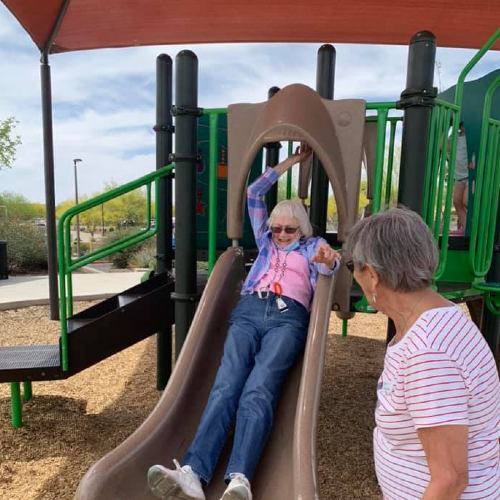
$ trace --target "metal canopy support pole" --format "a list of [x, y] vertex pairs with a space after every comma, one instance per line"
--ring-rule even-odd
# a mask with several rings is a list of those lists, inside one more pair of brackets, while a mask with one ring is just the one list
[[[402, 93], [397, 106], [404, 109], [398, 199], [398, 203], [407, 207], [422, 215], [425, 171], [426, 159], [430, 121], [434, 99], [437, 93], [437, 89], [433, 85], [436, 45], [436, 38], [431, 32], [424, 31], [415, 34], [410, 41], [408, 56], [406, 89]], [[387, 342], [389, 342], [395, 334], [394, 324], [389, 320], [387, 332]]]
[[68, 7], [71, 0], [64, 0], [61, 6], [54, 24], [41, 54], [41, 85], [44, 161], [44, 172], [47, 240], [48, 270], [50, 315], [51, 320], [59, 320], [59, 301], [57, 277], [58, 276], [56, 222], [55, 199], [54, 164], [53, 135], [51, 81], [51, 76], [48, 55], [60, 28]]
[[431, 114], [437, 90], [433, 85], [436, 45], [436, 38], [431, 32], [423, 31], [414, 35], [410, 41], [408, 59], [406, 88], [402, 93], [398, 106], [404, 110], [402, 137], [400, 174], [398, 196], [398, 202], [420, 214], [422, 213], [426, 157]]
[[[265, 161], [265, 168], [273, 167], [279, 163], [279, 151], [282, 145], [278, 142], [273, 142], [265, 145], [266, 152]], [[266, 204], [268, 213], [270, 214], [277, 202], [278, 196], [278, 183], [275, 183], [269, 191], [266, 196]], [[280, 91], [280, 87], [272, 86], [268, 91], [268, 99], [271, 99], [276, 93]]]
[[178, 356], [188, 332], [195, 311], [197, 286], [196, 279], [196, 168], [197, 146], [197, 119], [199, 112], [197, 107], [198, 95], [198, 59], [192, 51], [186, 50], [179, 52], [176, 58], [176, 81], [175, 88], [176, 104], [173, 109], [175, 120], [175, 201], [176, 231], [175, 290], [173, 296], [175, 300], [175, 351]]
[[45, 200], [46, 210], [47, 249], [48, 263], [49, 298], [50, 312], [50, 320], [59, 320], [59, 314], [58, 277], [56, 223], [55, 196], [54, 167], [53, 133], [52, 114], [51, 81], [51, 76], [50, 67], [47, 54], [43, 52], [41, 60], [41, 83], [44, 159]]
[[[315, 234], [325, 234], [326, 230], [329, 180], [323, 167], [315, 155], [313, 161], [311, 188], [311, 197], [310, 218]], [[318, 49], [317, 59], [316, 90], [322, 98], [333, 99], [334, 91], [336, 51], [332, 45], [326, 44]]]
[[[172, 104], [172, 60], [167, 54], [160, 54], [156, 60], [156, 123], [154, 129], [156, 136], [156, 170], [160, 169], [169, 163], [169, 158], [172, 152], [172, 134], [173, 130], [171, 110]], [[158, 204], [158, 218], [155, 222], [157, 230], [157, 272], [161, 273], [172, 270], [172, 175], [158, 179], [158, 199], [154, 201]], [[170, 328], [159, 331], [157, 335], [157, 390], [164, 390], [172, 369], [172, 333]]]

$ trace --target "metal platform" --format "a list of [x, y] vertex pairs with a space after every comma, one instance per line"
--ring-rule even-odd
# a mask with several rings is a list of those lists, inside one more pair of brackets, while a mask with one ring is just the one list
[[59, 345], [30, 345], [24, 346], [0, 347], [0, 382], [27, 381], [33, 381], [50, 380], [64, 378], [65, 376], [61, 369], [59, 349]]

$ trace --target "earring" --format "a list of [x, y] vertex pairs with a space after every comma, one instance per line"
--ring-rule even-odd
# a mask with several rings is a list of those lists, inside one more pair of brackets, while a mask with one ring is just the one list
[[377, 297], [376, 293], [373, 293], [372, 298], [372, 302], [375, 303], [376, 303], [376, 297]]

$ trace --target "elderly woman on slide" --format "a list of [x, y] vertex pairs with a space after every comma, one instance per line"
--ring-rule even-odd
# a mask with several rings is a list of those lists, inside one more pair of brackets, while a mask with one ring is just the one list
[[319, 273], [331, 274], [337, 269], [340, 256], [322, 238], [312, 237], [312, 228], [304, 208], [299, 201], [286, 200], [277, 204], [268, 220], [264, 196], [286, 170], [309, 155], [311, 151], [305, 149], [266, 171], [247, 189], [249, 215], [259, 253], [243, 285], [240, 299], [231, 316], [223, 357], [197, 432], [182, 462], [182, 467], [177, 462], [175, 471], [156, 464], [148, 470], [148, 483], [155, 496], [166, 499], [201, 500], [205, 498], [202, 486], [210, 482], [230, 428], [235, 424], [234, 440], [225, 476], [227, 485], [222, 500], [252, 500], [250, 483], [272, 426], [273, 414], [285, 377], [303, 349], [306, 341], [310, 306]]
[[431, 288], [432, 279], [437, 263], [438, 255], [431, 233], [418, 214], [404, 209], [391, 209], [359, 221], [352, 230], [346, 243], [347, 262], [370, 304], [393, 320], [397, 332], [387, 348], [383, 371], [377, 386], [378, 401], [375, 412], [374, 449], [376, 472], [385, 500], [413, 499], [438, 500], [469, 499], [500, 499], [500, 385], [494, 357], [479, 330], [457, 305], [449, 302]]

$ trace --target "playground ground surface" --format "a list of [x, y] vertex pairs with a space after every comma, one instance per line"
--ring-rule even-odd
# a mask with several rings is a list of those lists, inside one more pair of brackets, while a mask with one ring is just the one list
[[[10, 401], [8, 384], [0, 384], [0, 498], [12, 500], [72, 500], [79, 481], [90, 465], [116, 446], [137, 428], [157, 403], [160, 394], [155, 388], [155, 338], [150, 338], [67, 380], [33, 384], [34, 399], [24, 407], [24, 427], [14, 430], [10, 425]], [[332, 314], [318, 428], [318, 478], [322, 500], [381, 499], [375, 479], [372, 454], [373, 411], [375, 404], [375, 387], [383, 362], [386, 321], [382, 315], [359, 315], [349, 322], [349, 336], [343, 339], [339, 334], [342, 323]], [[56, 343], [60, 324], [48, 319], [48, 306], [35, 306], [26, 308], [0, 311], [0, 345]], [[89, 302], [76, 303], [76, 311], [89, 306]]]

